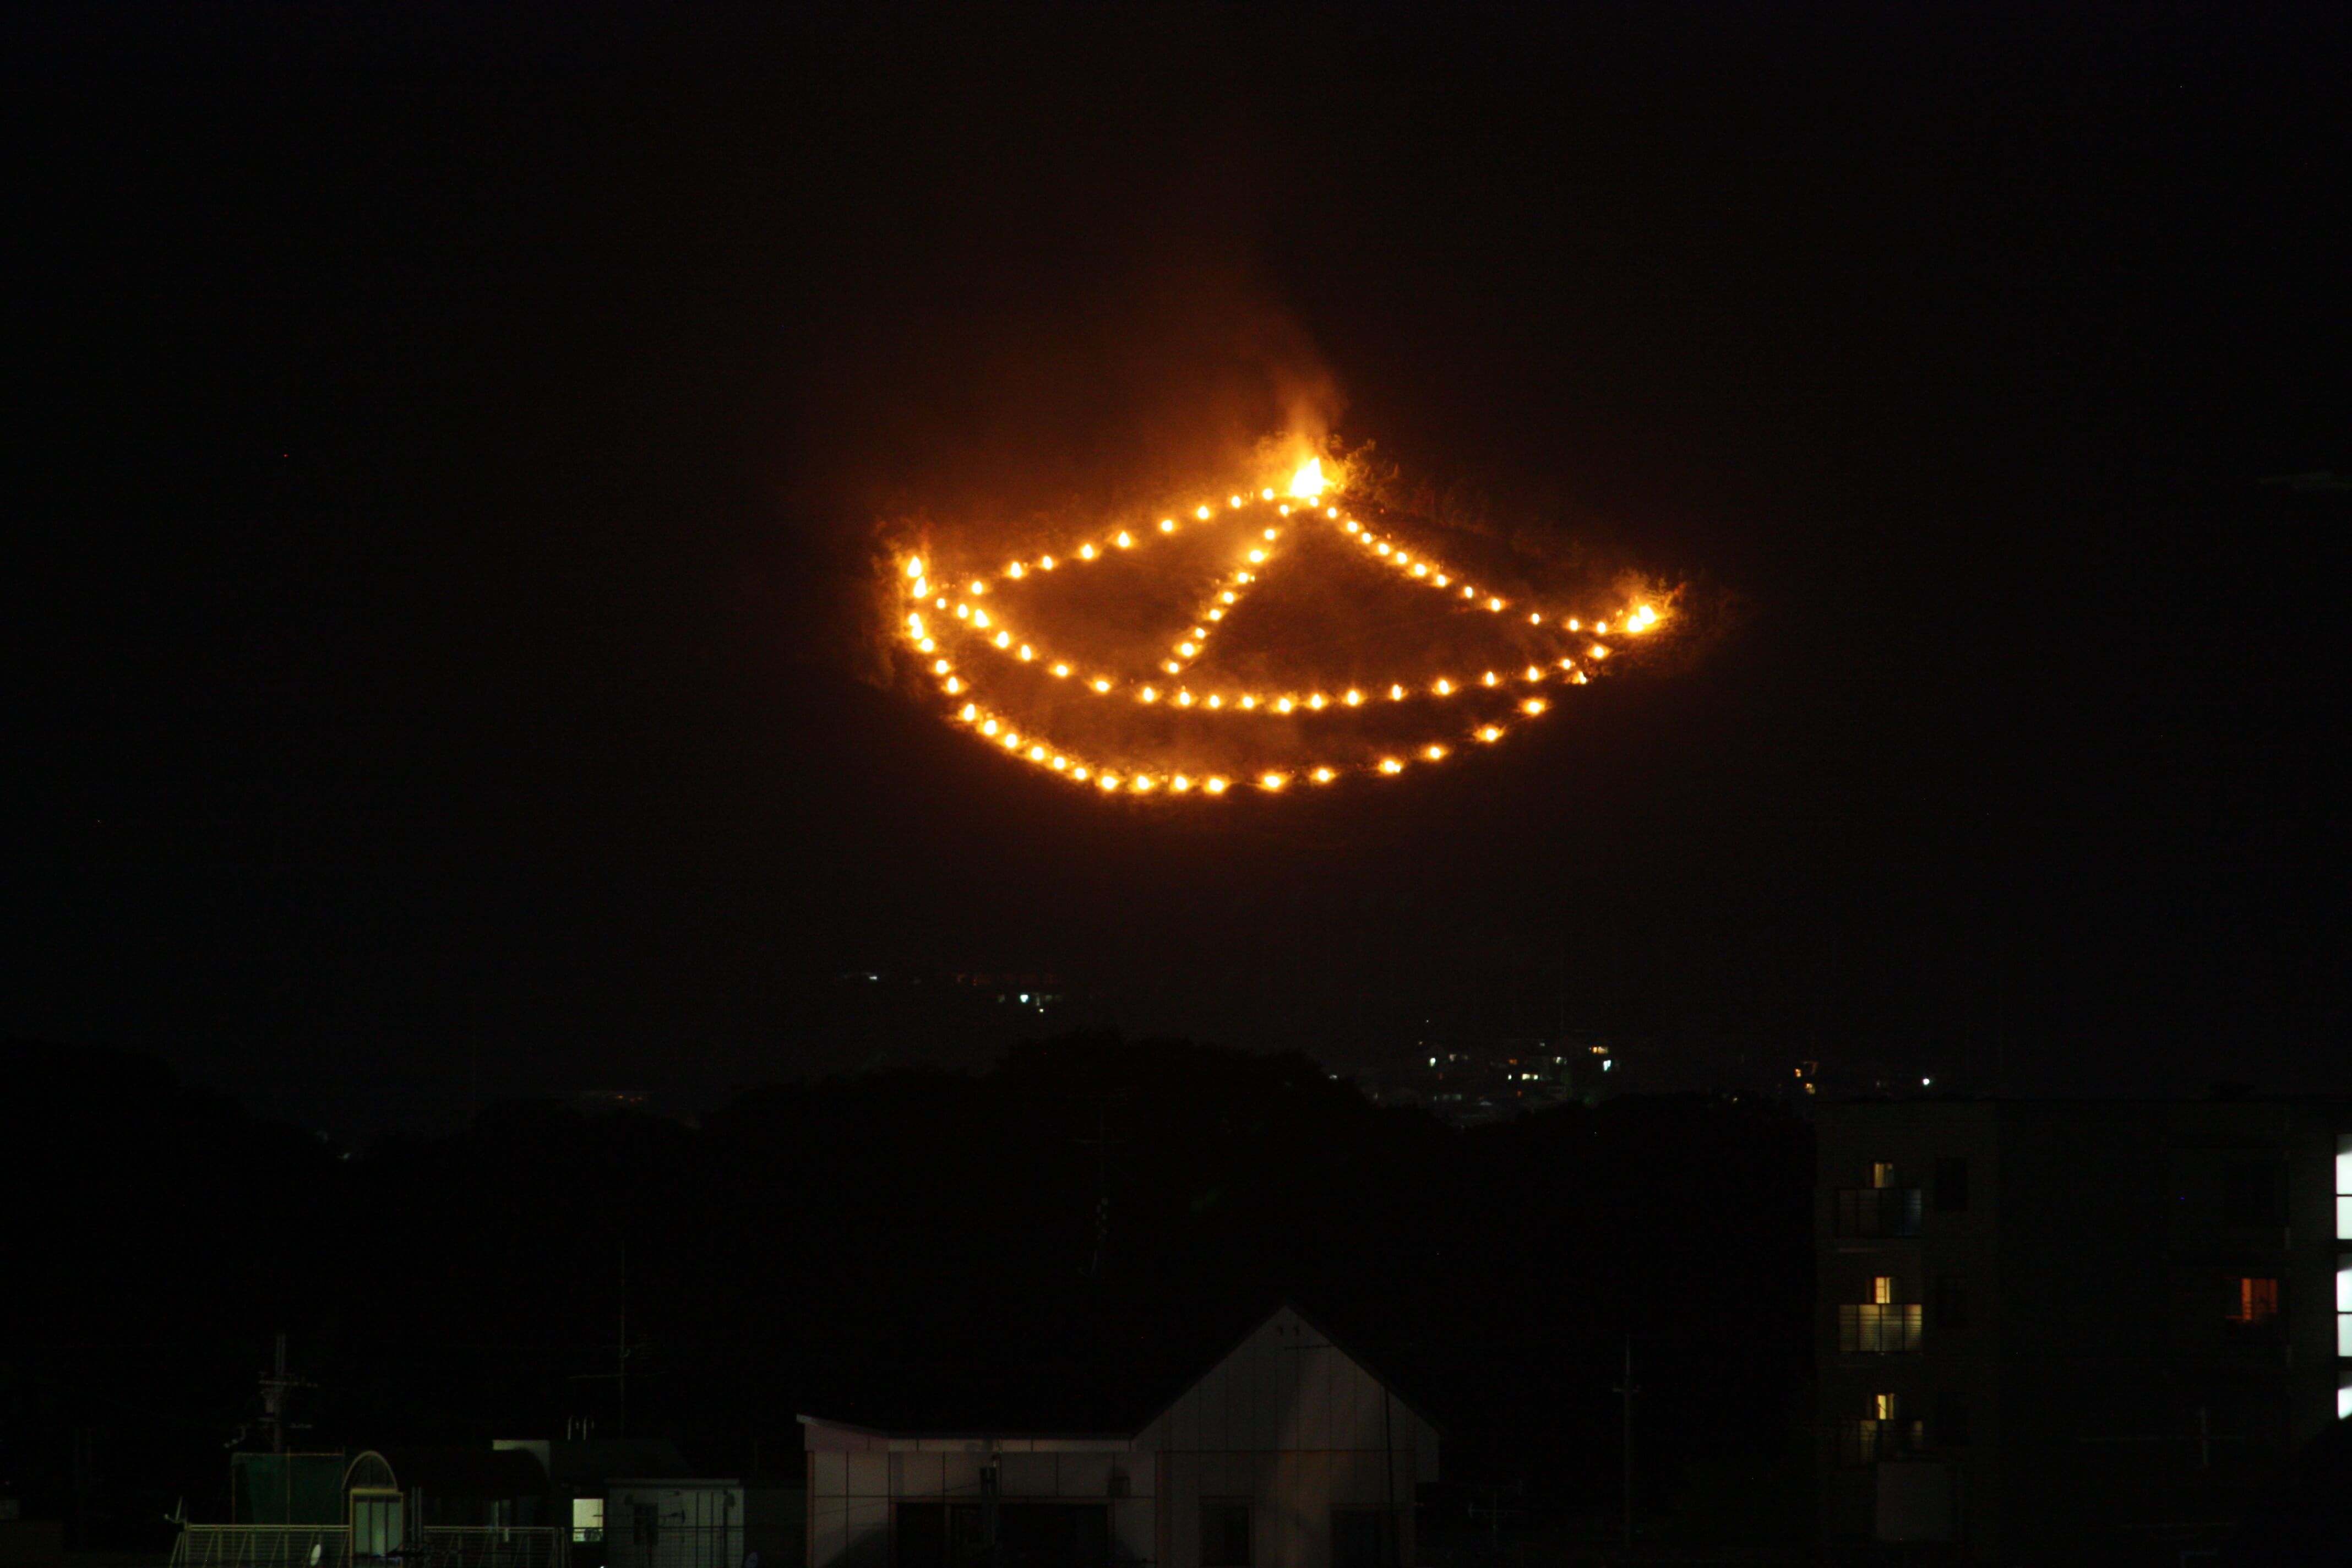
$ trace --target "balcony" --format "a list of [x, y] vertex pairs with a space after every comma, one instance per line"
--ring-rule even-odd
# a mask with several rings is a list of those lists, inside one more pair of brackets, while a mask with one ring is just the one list
[[1867, 1187], [1841, 1189], [1836, 1192], [1835, 1235], [1842, 1237], [1916, 1237], [1919, 1234], [1922, 1202], [1921, 1189], [1915, 1187]]
[[1866, 1418], [1838, 1424], [1840, 1463], [1848, 1468], [1870, 1465], [1926, 1448], [1924, 1422], [1918, 1420], [1902, 1421]]
[[1845, 1354], [1887, 1354], [1915, 1352], [1920, 1348], [1923, 1325], [1923, 1309], [1920, 1303], [1862, 1303], [1838, 1305], [1839, 1352]]

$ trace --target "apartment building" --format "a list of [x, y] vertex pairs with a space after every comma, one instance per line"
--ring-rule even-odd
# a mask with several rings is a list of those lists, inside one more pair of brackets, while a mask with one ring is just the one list
[[1828, 1104], [1819, 1114], [1816, 1349], [1821, 1525], [1828, 1542], [1949, 1542], [1961, 1560], [2015, 1563], [2196, 1550], [2228, 1538], [2298, 1451], [2352, 1407], [2352, 1119], [2341, 1104], [2244, 1098], [2193, 1102], [1922, 1101]]

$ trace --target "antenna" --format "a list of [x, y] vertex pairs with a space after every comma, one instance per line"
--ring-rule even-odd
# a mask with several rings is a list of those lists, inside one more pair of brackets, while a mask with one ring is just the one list
[[[627, 1423], [627, 1388], [630, 1362], [649, 1348], [646, 1340], [632, 1340], [628, 1331], [627, 1244], [625, 1237], [621, 1243], [619, 1274], [620, 1295], [618, 1337], [614, 1346], [615, 1370], [610, 1373], [572, 1374], [572, 1382], [612, 1381], [616, 1384], [615, 1436], [625, 1438]], [[593, 1419], [582, 1417], [582, 1436], [593, 1434]], [[567, 1436], [572, 1426], [567, 1420]]]
[[275, 1334], [273, 1369], [260, 1376], [260, 1425], [268, 1430], [271, 1453], [282, 1454], [287, 1451], [286, 1435], [290, 1431], [309, 1430], [311, 1424], [290, 1419], [292, 1392], [298, 1389], [316, 1389], [317, 1383], [291, 1375], [288, 1369], [288, 1335], [282, 1329]]

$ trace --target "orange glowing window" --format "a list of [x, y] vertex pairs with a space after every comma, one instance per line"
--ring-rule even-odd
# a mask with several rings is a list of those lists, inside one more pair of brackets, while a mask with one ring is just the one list
[[2269, 1323], [2278, 1318], [2279, 1280], [2273, 1278], [2242, 1277], [2237, 1279], [2236, 1307], [2228, 1319], [2232, 1322], [2251, 1326]]

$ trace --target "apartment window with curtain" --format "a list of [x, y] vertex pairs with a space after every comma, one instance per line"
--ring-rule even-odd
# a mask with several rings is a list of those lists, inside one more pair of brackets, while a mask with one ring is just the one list
[[1839, 1351], [1850, 1354], [1881, 1354], [1914, 1352], [1919, 1348], [1923, 1326], [1923, 1308], [1921, 1303], [1898, 1301], [1899, 1284], [1894, 1276], [1876, 1276], [1871, 1280], [1870, 1301], [1839, 1305]]
[[2279, 1317], [2280, 1280], [2266, 1277], [2239, 1277], [2233, 1281], [2232, 1306], [2227, 1315], [2229, 1322], [2242, 1329], [2261, 1329], [2273, 1324]]

